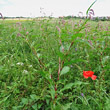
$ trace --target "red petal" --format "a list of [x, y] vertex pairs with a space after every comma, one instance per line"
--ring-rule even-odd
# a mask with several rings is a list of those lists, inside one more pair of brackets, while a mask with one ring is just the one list
[[98, 77], [95, 75], [93, 75], [91, 76], [92, 80], [94, 80]]
[[84, 75], [83, 75], [85, 79], [86, 78], [87, 80], [88, 76]]
[[95, 73], [92, 71], [83, 71], [83, 75], [86, 76], [90, 77]]

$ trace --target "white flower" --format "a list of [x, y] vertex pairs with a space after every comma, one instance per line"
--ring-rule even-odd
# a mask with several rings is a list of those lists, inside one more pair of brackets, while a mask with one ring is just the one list
[[23, 73], [28, 74], [28, 71], [27, 70], [23, 70]]
[[29, 65], [29, 68], [33, 67], [31, 66], [33, 65]]
[[22, 62], [18, 62], [17, 65], [19, 65], [23, 66], [23, 63]]

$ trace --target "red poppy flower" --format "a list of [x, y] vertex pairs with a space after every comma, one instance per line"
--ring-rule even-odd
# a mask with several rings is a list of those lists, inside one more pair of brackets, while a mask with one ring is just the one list
[[92, 79], [93, 80], [94, 80], [98, 77], [96, 75], [92, 75], [95, 73], [92, 71], [83, 71], [83, 74], [84, 78], [88, 79], [86, 78], [91, 77]]

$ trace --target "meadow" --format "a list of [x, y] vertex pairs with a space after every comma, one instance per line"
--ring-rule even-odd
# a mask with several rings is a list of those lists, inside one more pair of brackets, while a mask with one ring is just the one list
[[0, 20], [0, 110], [110, 110], [110, 55], [110, 21], [92, 21], [89, 19], [66, 19], [62, 18], [58, 19], [53, 18], [51, 19], [44, 19], [22, 20]]

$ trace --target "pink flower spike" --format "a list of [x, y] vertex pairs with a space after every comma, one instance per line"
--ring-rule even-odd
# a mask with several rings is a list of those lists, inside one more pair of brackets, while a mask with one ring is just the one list
[[20, 37], [22, 35], [19, 33], [18, 32], [17, 37]]
[[92, 15], [96, 15], [95, 14], [93, 9], [88, 10], [90, 11]]
[[91, 76], [92, 80], [94, 80], [98, 77], [95, 75], [93, 75]]
[[4, 19], [3, 15], [2, 14], [1, 12], [0, 14], [1, 18]]
[[26, 34], [28, 35], [29, 33], [27, 30]]
[[57, 26], [56, 27], [59, 32], [61, 32], [60, 28]]

